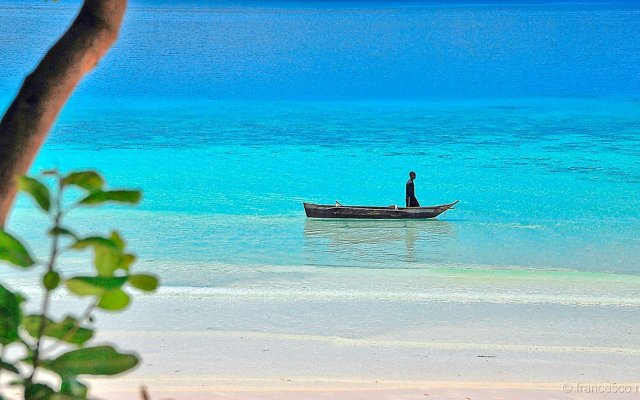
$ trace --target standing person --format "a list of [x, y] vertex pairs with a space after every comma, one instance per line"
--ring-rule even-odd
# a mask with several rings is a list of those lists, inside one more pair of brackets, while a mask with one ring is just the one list
[[415, 190], [414, 181], [416, 177], [416, 173], [412, 171], [409, 174], [409, 179], [406, 184], [406, 207], [421, 207], [415, 195]]

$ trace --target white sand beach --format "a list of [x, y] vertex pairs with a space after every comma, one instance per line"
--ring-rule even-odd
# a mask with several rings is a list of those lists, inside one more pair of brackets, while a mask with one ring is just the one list
[[[586, 274], [574, 275], [572, 284], [540, 276], [497, 278], [428, 274], [423, 271], [411, 271], [401, 282], [411, 282], [412, 290], [400, 290], [400, 282], [387, 277], [385, 292], [372, 290], [385, 278], [379, 271], [356, 270], [345, 276], [344, 271], [325, 269], [304, 273], [296, 279], [277, 277], [219, 288], [162, 288], [158, 294], [138, 297], [125, 315], [97, 315], [101, 330], [96, 342], [115, 341], [120, 349], [136, 349], [144, 360], [133, 373], [118, 378], [93, 380], [95, 393], [105, 398], [137, 398], [139, 386], [146, 385], [154, 398], [197, 399], [317, 399], [334, 398], [357, 399], [416, 399], [420, 398], [465, 399], [525, 399], [632, 398], [628, 392], [638, 386], [640, 343], [634, 333], [640, 321], [634, 277], [614, 276], [599, 281]], [[557, 296], [558, 286], [564, 284], [565, 294]], [[70, 298], [58, 297], [61, 306]], [[604, 393], [611, 390], [626, 391], [618, 394]]]

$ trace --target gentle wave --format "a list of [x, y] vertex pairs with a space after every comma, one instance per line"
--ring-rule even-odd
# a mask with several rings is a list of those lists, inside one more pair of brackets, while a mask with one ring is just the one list
[[252, 331], [236, 331], [208, 330], [206, 331], [128, 331], [124, 332], [116, 331], [109, 331], [107, 335], [113, 337], [118, 335], [129, 337], [135, 336], [153, 339], [164, 337], [187, 337], [194, 338], [198, 337], [211, 338], [216, 337], [239, 338], [237, 337], [293, 341], [321, 342], [337, 346], [389, 348], [408, 348], [438, 350], [487, 350], [561, 354], [572, 353], [590, 353], [628, 355], [640, 355], [640, 348], [597, 346], [565, 346], [485, 343], [435, 342], [352, 338], [318, 335], [258, 332]]
[[[549, 287], [538, 284], [527, 286], [522, 284], [500, 285], [490, 285], [486, 281], [464, 285], [447, 280], [421, 286], [412, 290], [408, 290], [395, 282], [384, 288], [376, 282], [363, 282], [364, 288], [360, 289], [355, 285], [346, 285], [336, 288], [324, 288], [315, 283], [316, 287], [295, 283], [279, 282], [273, 283], [273, 287], [268, 287], [269, 280], [257, 285], [253, 282], [240, 287], [214, 287], [168, 286], [161, 287], [156, 295], [159, 299], [176, 298], [208, 298], [213, 301], [236, 298], [248, 301], [264, 301], [280, 303], [295, 302], [383, 302], [428, 304], [429, 303], [447, 303], [470, 304], [484, 303], [495, 304], [542, 304], [572, 306], [585, 306], [640, 307], [640, 289], [626, 287], [622, 290], [614, 285], [601, 285], [595, 289], [587, 285], [575, 285], [564, 288], [555, 286]], [[31, 298], [37, 297], [39, 293], [34, 287], [33, 283], [9, 281], [10, 286]], [[70, 298], [74, 296], [64, 291], [57, 291], [54, 296], [59, 299]]]
[[175, 287], [161, 288], [161, 295], [177, 297], [190, 296], [227, 297], [239, 297], [249, 299], [258, 299], [284, 302], [293, 300], [324, 301], [335, 301], [339, 302], [360, 301], [404, 302], [419, 303], [441, 302], [452, 303], [533, 304], [551, 304], [575, 306], [609, 306], [640, 307], [640, 298], [600, 295], [586, 295], [539, 293], [495, 293], [479, 291], [453, 290], [445, 288], [438, 292], [425, 293], [421, 292], [367, 291], [348, 291], [292, 289], [218, 288]]

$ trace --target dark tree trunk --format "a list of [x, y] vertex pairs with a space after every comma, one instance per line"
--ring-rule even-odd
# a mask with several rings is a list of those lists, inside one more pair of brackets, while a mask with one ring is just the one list
[[116, 40], [126, 8], [127, 0], [85, 0], [78, 15], [68, 30], [48, 52], [36, 68], [25, 80], [18, 94], [7, 110], [0, 123], [0, 228], [4, 224], [17, 192], [15, 177], [27, 172], [62, 108], [83, 76], [95, 67]]

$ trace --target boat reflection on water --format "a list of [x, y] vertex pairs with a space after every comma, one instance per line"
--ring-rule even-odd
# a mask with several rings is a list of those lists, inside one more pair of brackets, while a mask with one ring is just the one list
[[352, 266], [376, 268], [416, 268], [409, 263], [433, 263], [443, 260], [445, 249], [450, 247], [452, 240], [456, 235], [454, 223], [436, 220], [358, 220], [336, 219], [307, 219], [304, 228], [304, 255], [306, 264], [338, 266]]

